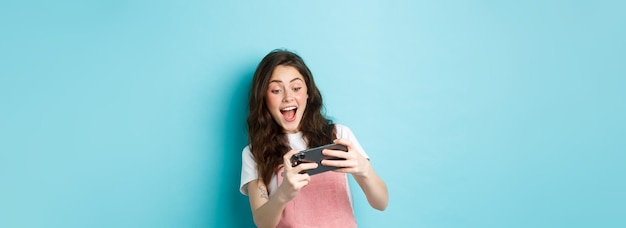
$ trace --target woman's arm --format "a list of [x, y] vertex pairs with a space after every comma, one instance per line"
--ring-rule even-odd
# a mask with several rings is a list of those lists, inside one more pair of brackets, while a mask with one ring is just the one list
[[300, 174], [301, 171], [316, 168], [318, 164], [312, 163], [301, 164], [295, 167], [291, 167], [290, 159], [292, 155], [298, 152], [297, 150], [292, 150], [283, 156], [284, 162], [284, 175], [283, 181], [276, 191], [278, 191], [270, 197], [268, 189], [263, 182], [259, 179], [252, 181], [247, 184], [249, 200], [255, 224], [259, 227], [276, 227], [280, 221], [282, 213], [287, 203], [297, 196], [300, 190], [309, 183], [310, 177], [307, 173]]
[[377, 174], [374, 170], [369, 161], [366, 161], [368, 167], [365, 169], [369, 171], [367, 171], [363, 174], [359, 175], [353, 174], [353, 176], [365, 194], [368, 201], [371, 206], [376, 209], [381, 211], [385, 210], [388, 204], [388, 191], [385, 183]]
[[324, 150], [322, 154], [335, 157], [343, 158], [346, 160], [326, 160], [322, 161], [322, 165], [331, 166], [344, 167], [334, 171], [338, 172], [351, 173], [365, 194], [370, 205], [377, 210], [385, 210], [388, 204], [388, 191], [385, 183], [377, 174], [368, 160], [360, 154], [350, 141], [346, 139], [338, 139], [333, 142], [340, 144], [348, 146], [348, 152], [331, 150]]
[[250, 204], [252, 211], [254, 222], [258, 227], [276, 227], [280, 220], [282, 212], [287, 202], [276, 197], [270, 198], [267, 188], [263, 182], [259, 179], [248, 183], [248, 192]]

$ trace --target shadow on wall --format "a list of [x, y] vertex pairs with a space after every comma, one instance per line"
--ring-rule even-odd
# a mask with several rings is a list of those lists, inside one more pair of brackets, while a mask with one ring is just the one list
[[241, 194], [239, 190], [241, 167], [241, 155], [243, 147], [247, 145], [247, 125], [246, 120], [248, 112], [247, 107], [248, 97], [255, 65], [251, 64], [237, 69], [245, 69], [245, 72], [238, 73], [233, 76], [237, 78], [232, 89], [232, 94], [223, 97], [223, 99], [228, 99], [227, 105], [224, 109], [223, 125], [221, 125], [223, 136], [222, 142], [224, 146], [223, 155], [222, 173], [219, 176], [219, 188], [217, 191], [217, 202], [213, 205], [215, 206], [214, 225], [211, 227], [255, 227], [252, 216], [249, 204], [248, 197]]

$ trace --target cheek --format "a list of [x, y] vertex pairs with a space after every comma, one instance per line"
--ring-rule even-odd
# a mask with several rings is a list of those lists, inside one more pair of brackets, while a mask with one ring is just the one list
[[308, 91], [304, 91], [303, 95], [302, 96], [302, 97], [304, 101], [308, 101], [308, 96], [309, 98], [308, 93]]
[[306, 89], [304, 89], [299, 92], [299, 97], [302, 99], [307, 100], [308, 98], [308, 90]]
[[280, 103], [280, 99], [275, 96], [274, 94], [268, 93], [265, 100], [268, 107], [274, 109], [272, 108], [278, 107], [278, 106]]

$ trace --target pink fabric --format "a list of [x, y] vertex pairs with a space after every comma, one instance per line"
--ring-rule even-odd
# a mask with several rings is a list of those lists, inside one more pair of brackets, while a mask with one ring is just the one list
[[[288, 202], [282, 214], [282, 218], [277, 227], [284, 228], [299, 227], [297, 228], [318, 227], [339, 227], [344, 228], [353, 227], [357, 227], [347, 191], [346, 183], [347, 179], [346, 174], [329, 171], [327, 172], [311, 176], [311, 180], [308, 185], [304, 187], [292, 201]], [[283, 168], [281, 167], [277, 173], [279, 187], [283, 180], [282, 174]]]

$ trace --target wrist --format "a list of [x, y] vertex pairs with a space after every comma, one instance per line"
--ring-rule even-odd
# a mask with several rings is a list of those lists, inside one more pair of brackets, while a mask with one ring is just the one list
[[372, 172], [372, 166], [367, 162], [365, 167], [361, 170], [363, 170], [362, 172], [354, 173], [353, 176], [365, 179], [368, 179], [370, 175]]
[[276, 191], [275, 198], [274, 196], [276, 202], [282, 205], [283, 205], [290, 201], [290, 198], [287, 193], [284, 193], [284, 191], [280, 186], [277, 192]]

